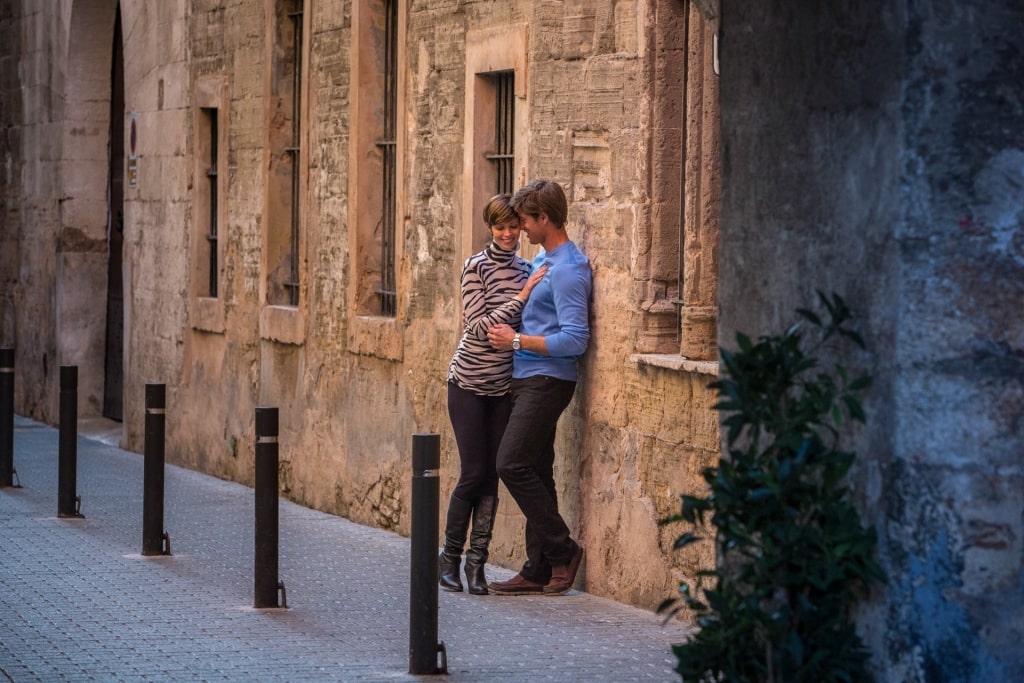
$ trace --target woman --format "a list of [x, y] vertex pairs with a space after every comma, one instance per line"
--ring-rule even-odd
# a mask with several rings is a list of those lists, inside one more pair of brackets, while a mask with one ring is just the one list
[[439, 558], [439, 584], [445, 590], [459, 592], [463, 589], [458, 569], [471, 518], [470, 546], [466, 553], [465, 571], [469, 593], [476, 595], [489, 594], [484, 572], [497, 505], [498, 479], [495, 462], [497, 450], [511, 411], [510, 389], [512, 365], [512, 351], [494, 349], [488, 341], [487, 332], [492, 325], [502, 323], [518, 328], [523, 307], [533, 288], [542, 278], [546, 267], [531, 274], [531, 264], [517, 255], [520, 226], [518, 215], [509, 205], [510, 195], [496, 195], [484, 207], [483, 218], [493, 240], [485, 249], [466, 260], [462, 273], [461, 282], [465, 329], [448, 369], [448, 408], [460, 457], [460, 477], [450, 499], [446, 522], [444, 546]]

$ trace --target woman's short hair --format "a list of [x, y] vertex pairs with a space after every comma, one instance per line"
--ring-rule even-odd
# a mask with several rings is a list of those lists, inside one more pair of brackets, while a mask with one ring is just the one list
[[485, 206], [482, 213], [483, 219], [486, 225], [491, 226], [496, 226], [514, 219], [518, 219], [518, 214], [512, 207], [510, 203], [511, 195], [507, 194], [499, 194], [492, 197]]
[[563, 188], [556, 182], [544, 179], [535, 179], [516, 192], [511, 199], [511, 206], [517, 213], [537, 217], [541, 214], [546, 214], [549, 220], [559, 228], [564, 228], [567, 220], [567, 200]]

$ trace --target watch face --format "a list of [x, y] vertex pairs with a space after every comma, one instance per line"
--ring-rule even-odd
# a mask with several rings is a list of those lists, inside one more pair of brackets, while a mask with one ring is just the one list
[[513, 350], [520, 350], [521, 347], [521, 343], [518, 335], [515, 335], [517, 336], [513, 339], [512, 346]]

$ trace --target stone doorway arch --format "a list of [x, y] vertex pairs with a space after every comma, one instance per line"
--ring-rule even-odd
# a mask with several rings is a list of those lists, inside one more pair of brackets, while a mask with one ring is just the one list
[[112, 63], [118, 0], [73, 0], [68, 31], [61, 167], [60, 235], [58, 243], [56, 283], [57, 353], [59, 365], [78, 365], [79, 417], [98, 416], [103, 412], [105, 373], [108, 271], [110, 264], [109, 233], [122, 207], [112, 207], [110, 201], [111, 131], [124, 131], [123, 120], [111, 127]]

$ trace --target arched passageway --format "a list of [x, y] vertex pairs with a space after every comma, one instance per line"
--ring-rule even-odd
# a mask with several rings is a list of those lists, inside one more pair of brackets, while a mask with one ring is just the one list
[[123, 214], [121, 184], [123, 161], [124, 101], [118, 2], [114, 0], [75, 0], [69, 24], [61, 166], [62, 190], [57, 261], [56, 314], [56, 337], [59, 364], [79, 366], [79, 409], [82, 416], [108, 415], [120, 419], [120, 403], [122, 367], [123, 310], [121, 293], [121, 246], [119, 230]]

